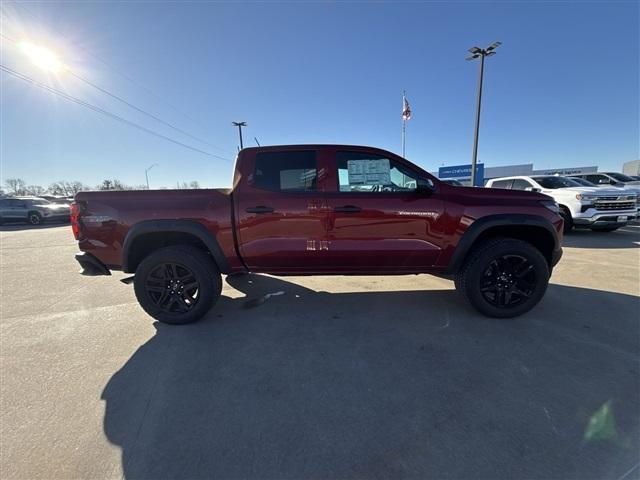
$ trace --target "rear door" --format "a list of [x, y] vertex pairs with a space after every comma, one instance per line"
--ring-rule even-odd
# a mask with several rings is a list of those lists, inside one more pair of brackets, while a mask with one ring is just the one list
[[314, 271], [322, 265], [322, 251], [321, 246], [326, 234], [326, 212], [322, 208], [321, 176], [318, 155], [314, 149], [252, 150], [243, 152], [239, 186], [234, 190], [237, 233], [240, 253], [246, 265], [253, 271], [283, 272]]
[[387, 152], [362, 149], [337, 149], [329, 154], [327, 162], [331, 176], [326, 179], [326, 203], [329, 216], [326, 259], [326, 267], [331, 270], [349, 272], [420, 272], [435, 264], [441, 252], [443, 229], [444, 203], [438, 191], [428, 194], [418, 193], [417, 184], [421, 181], [431, 182], [427, 175], [408, 162]]

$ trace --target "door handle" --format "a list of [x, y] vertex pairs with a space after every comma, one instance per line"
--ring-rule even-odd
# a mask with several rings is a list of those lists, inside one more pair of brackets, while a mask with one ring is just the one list
[[263, 214], [264, 213], [271, 213], [275, 211], [272, 207], [264, 206], [258, 206], [254, 207], [246, 208], [246, 212], [249, 213]]
[[361, 207], [356, 206], [352, 205], [344, 205], [346, 206], [334, 207], [334, 212], [351, 213], [356, 213], [362, 211]]

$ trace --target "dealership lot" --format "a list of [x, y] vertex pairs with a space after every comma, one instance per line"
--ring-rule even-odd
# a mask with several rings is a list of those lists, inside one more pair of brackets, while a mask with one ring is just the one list
[[541, 304], [524, 317], [507, 321], [483, 318], [462, 303], [451, 282], [430, 276], [289, 278], [249, 275], [227, 277], [221, 301], [203, 322], [178, 328], [155, 323], [138, 306], [131, 286], [116, 281], [126, 276], [82, 277], [73, 256], [77, 249], [68, 226], [1, 226], [1, 452], [0, 477], [5, 478], [259, 478], [607, 478], [637, 478], [640, 423], [640, 377], [638, 368], [640, 327], [640, 226], [632, 225], [610, 234], [576, 231], [566, 237], [564, 254]]

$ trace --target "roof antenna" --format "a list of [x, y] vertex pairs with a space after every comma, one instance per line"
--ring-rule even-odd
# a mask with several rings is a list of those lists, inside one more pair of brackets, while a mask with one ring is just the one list
[[258, 146], [259, 147], [261, 146], [258, 141], [257, 137], [254, 136], [254, 139], [256, 143]]

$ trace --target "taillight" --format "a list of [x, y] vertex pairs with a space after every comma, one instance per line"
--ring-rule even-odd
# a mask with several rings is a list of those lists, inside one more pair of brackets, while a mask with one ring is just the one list
[[70, 221], [73, 234], [76, 240], [80, 240], [80, 226], [79, 219], [81, 210], [80, 205], [74, 202], [70, 207]]

